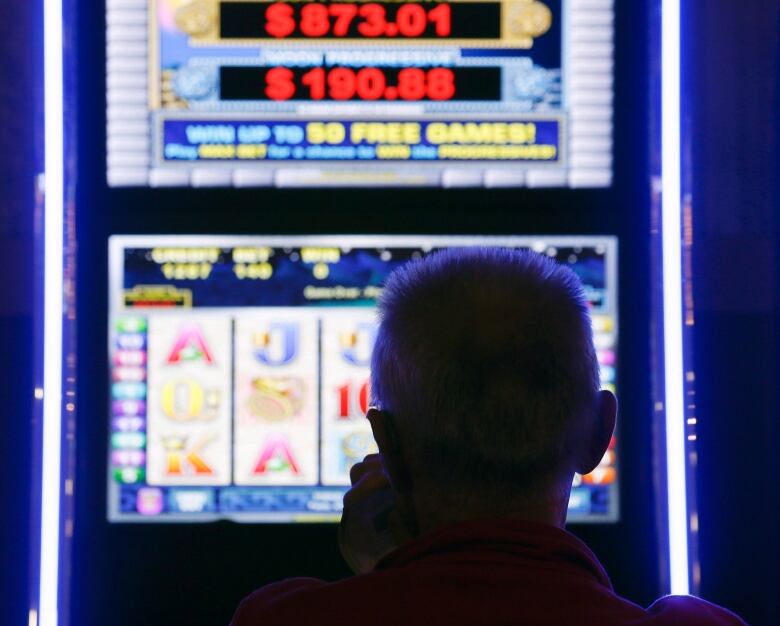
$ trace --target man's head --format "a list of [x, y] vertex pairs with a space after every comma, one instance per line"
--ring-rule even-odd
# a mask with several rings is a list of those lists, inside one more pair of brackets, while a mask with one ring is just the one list
[[372, 398], [379, 411], [370, 415], [376, 437], [395, 487], [450, 508], [473, 508], [482, 512], [511, 512], [513, 508], [551, 499], [565, 504], [573, 472], [588, 472], [601, 458], [614, 426], [614, 397], [599, 391], [599, 376], [587, 306], [581, 284], [573, 272], [534, 252], [492, 248], [469, 248], [444, 250], [402, 267], [389, 278], [379, 304], [380, 326], [372, 360]]

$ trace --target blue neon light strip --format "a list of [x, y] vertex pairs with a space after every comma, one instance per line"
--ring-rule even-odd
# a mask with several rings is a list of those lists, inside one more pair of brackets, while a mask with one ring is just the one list
[[688, 530], [686, 468], [683, 348], [682, 258], [681, 151], [681, 0], [662, 0], [662, 222], [664, 329], [664, 373], [665, 397], [668, 531], [670, 591], [674, 594], [689, 594]]
[[[64, 112], [63, 39], [62, 0], [44, 0], [44, 106], [45, 128], [44, 305], [43, 437], [41, 501], [40, 559], [37, 619], [38, 626], [56, 626], [59, 620], [58, 615], [60, 532], [60, 479], [62, 403], [63, 278], [64, 152]], [[29, 623], [34, 624], [35, 612], [31, 612]]]

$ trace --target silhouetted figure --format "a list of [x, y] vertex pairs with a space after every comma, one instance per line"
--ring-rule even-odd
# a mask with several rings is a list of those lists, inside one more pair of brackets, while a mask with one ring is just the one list
[[645, 609], [615, 594], [605, 570], [585, 544], [563, 529], [574, 473], [587, 474], [601, 462], [615, 427], [617, 404], [612, 392], [599, 390], [599, 375], [587, 305], [581, 284], [573, 272], [534, 252], [476, 248], [442, 251], [406, 265], [390, 276], [379, 304], [380, 326], [373, 354], [371, 386], [373, 406], [367, 415], [380, 451], [353, 467], [340, 530], [341, 552], [358, 576], [332, 583], [311, 579], [291, 579], [264, 587], [245, 599], [234, 616], [233, 626], [322, 626], [354, 624], [377, 626], [573, 625], [738, 625], [744, 623], [729, 611], [693, 597], [665, 597]]

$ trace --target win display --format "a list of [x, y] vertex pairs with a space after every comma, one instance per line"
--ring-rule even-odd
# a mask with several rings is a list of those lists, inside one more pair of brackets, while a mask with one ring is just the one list
[[614, 0], [397, 0], [389, 1], [351, 0], [107, 0], [107, 177], [111, 186], [370, 186], [603, 187], [612, 184], [612, 150]]
[[[616, 239], [608, 237], [557, 237], [539, 238], [352, 236], [281, 237], [257, 236], [113, 236], [110, 241], [109, 361], [110, 365], [108, 515], [110, 521], [206, 521], [223, 518], [249, 522], [313, 522], [338, 520], [352, 465], [377, 449], [365, 416], [370, 401], [369, 366], [376, 331], [375, 302], [389, 273], [404, 263], [443, 248], [480, 245], [531, 248], [571, 267], [583, 281], [591, 307], [603, 388], [615, 389], [617, 344]], [[616, 446], [614, 438], [599, 467], [586, 476], [576, 476], [569, 505], [569, 521], [615, 521], [618, 515]]]

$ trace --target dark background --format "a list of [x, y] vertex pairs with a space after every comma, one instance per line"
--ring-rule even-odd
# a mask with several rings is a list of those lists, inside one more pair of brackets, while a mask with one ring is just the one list
[[[74, 625], [132, 623], [225, 624], [236, 601], [255, 586], [285, 575], [315, 575], [331, 578], [347, 573], [335, 549], [335, 526], [241, 526], [226, 523], [191, 526], [110, 526], [105, 523], [105, 238], [110, 232], [243, 233], [342, 232], [403, 233], [618, 233], [621, 237], [623, 472], [624, 521], [618, 527], [574, 528], [594, 546], [612, 575], [618, 591], [645, 605], [657, 594], [654, 526], [650, 503], [637, 487], [649, 484], [649, 425], [626, 416], [649, 416], [648, 341], [642, 338], [648, 326], [647, 208], [645, 3], [619, 2], [616, 185], [608, 191], [429, 191], [171, 190], [106, 190], [104, 173], [103, 10], [82, 10], [78, 22], [79, 138], [79, 307], [80, 377], [76, 536], [74, 546]], [[778, 561], [777, 444], [777, 234], [777, 130], [779, 9], [774, 1], [689, 3], [689, 52], [694, 168], [694, 282], [697, 312], [695, 332], [699, 430], [699, 492], [703, 597], [739, 612], [752, 624], [780, 624], [776, 579]], [[0, 586], [10, 599], [0, 603], [0, 624], [26, 624], [29, 521], [32, 378], [32, 322], [35, 74], [41, 36], [31, 3], [4, 3], [0, 23], [0, 114], [5, 127], [0, 136], [0, 171], [4, 192], [0, 202], [0, 263], [4, 279], [0, 299], [0, 333], [2, 361], [0, 463], [4, 487], [0, 543]]]
[[41, 40], [36, 18], [41, 16], [31, 2], [4, 2], [0, 8], [0, 163], [0, 336], [0, 473], [2, 479], [2, 496], [0, 500], [0, 625], [21, 626], [27, 623], [29, 528], [32, 413], [33, 393], [33, 345], [32, 316], [34, 176], [35, 146], [35, 100], [37, 88], [35, 73], [39, 61]]
[[696, 308], [695, 355], [698, 400], [700, 539], [703, 597], [733, 608], [753, 624], [780, 624], [780, 539], [779, 459], [778, 398], [778, 211], [780, 207], [778, 131], [780, 4], [774, 0], [695, 2], [690, 19], [690, 66], [693, 122], [694, 260], [694, 292]]

